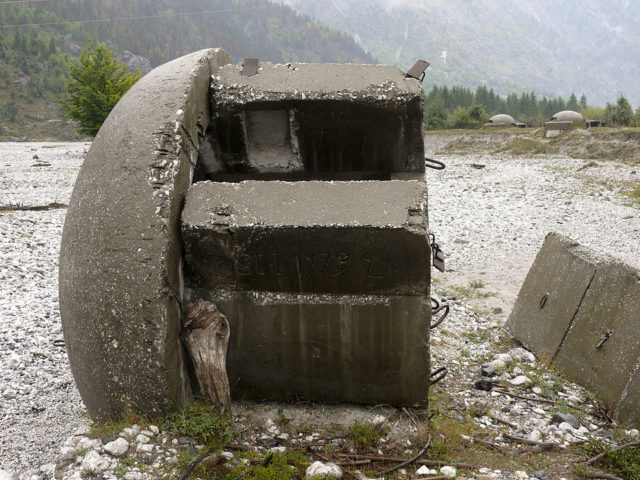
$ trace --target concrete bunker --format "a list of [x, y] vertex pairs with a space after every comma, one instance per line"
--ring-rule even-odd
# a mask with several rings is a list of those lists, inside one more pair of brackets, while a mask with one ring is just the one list
[[419, 81], [390, 66], [323, 64], [261, 65], [256, 75], [246, 77], [222, 50], [204, 50], [160, 66], [141, 80], [121, 101], [104, 124], [91, 147], [75, 187], [64, 230], [60, 262], [60, 298], [63, 327], [73, 373], [88, 410], [93, 416], [119, 416], [128, 408], [151, 414], [176, 408], [189, 401], [198, 386], [180, 337], [182, 313], [199, 298], [214, 302], [229, 321], [231, 332], [227, 368], [233, 397], [317, 400], [331, 402], [426, 404], [429, 384], [430, 262], [422, 125], [422, 89]]

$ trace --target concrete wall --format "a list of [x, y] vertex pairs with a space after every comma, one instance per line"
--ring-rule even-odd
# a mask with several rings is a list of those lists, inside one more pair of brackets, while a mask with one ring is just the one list
[[547, 237], [524, 283], [506, 326], [512, 335], [539, 356], [556, 365], [566, 376], [589, 389], [605, 402], [620, 422], [639, 425], [640, 418], [640, 272], [614, 259], [597, 254], [558, 234], [551, 233]]

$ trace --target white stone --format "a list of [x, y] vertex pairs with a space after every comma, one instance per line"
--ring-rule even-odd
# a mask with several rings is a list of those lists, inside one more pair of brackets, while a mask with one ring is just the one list
[[523, 471], [514, 471], [516, 478], [524, 480], [527, 480], [529, 477], [527, 473]]
[[515, 348], [511, 350], [510, 349], [509, 354], [512, 358], [528, 363], [535, 363], [535, 355], [530, 352], [522, 348]]
[[228, 460], [230, 460], [234, 458], [234, 454], [232, 452], [226, 451], [222, 451], [220, 455]]
[[125, 428], [123, 431], [123, 432], [126, 436], [131, 438], [136, 436], [136, 431], [132, 428]]
[[1, 469], [0, 470], [0, 480], [19, 480], [19, 478], [17, 474]]
[[435, 470], [429, 469], [426, 465], [422, 465], [416, 472], [416, 474], [421, 475], [433, 475], [438, 473], [437, 470], [433, 469]]
[[154, 425], [150, 425], [149, 428], [150, 431], [153, 432], [154, 435], [158, 435], [159, 433], [159, 429], [158, 427]]
[[633, 439], [636, 439], [640, 437], [640, 431], [637, 429], [631, 429], [627, 431], [626, 432], [627, 436], [628, 436]]
[[455, 468], [451, 466], [444, 466], [440, 468], [440, 473], [443, 475], [451, 478], [456, 477], [457, 472]]
[[499, 360], [505, 363], [505, 365], [511, 363], [512, 361], [512, 357], [508, 354], [502, 353], [504, 354], [496, 354], [494, 358], [495, 360]]
[[140, 432], [141, 435], [144, 435], [150, 438], [154, 436], [154, 433], [152, 431], [148, 430], [145, 429]]
[[582, 425], [578, 428], [577, 432], [578, 432], [583, 435], [585, 435], [589, 433], [589, 431], [585, 426]]
[[539, 442], [541, 436], [539, 431], [538, 430], [534, 430], [528, 435], [528, 439], [533, 442]]
[[519, 367], [515, 367], [513, 370], [513, 372], [516, 376], [525, 374], [524, 373], [524, 371]]
[[154, 445], [152, 444], [138, 444], [136, 448], [136, 451], [140, 453], [150, 453], [153, 451]]
[[535, 385], [532, 389], [532, 390], [535, 394], [540, 395], [542, 393], [542, 389], [540, 387], [536, 386]]
[[138, 434], [135, 439], [136, 443], [141, 444], [145, 444], [149, 442], [151, 438], [143, 434]]
[[124, 480], [141, 480], [144, 478], [144, 474], [142, 472], [138, 471], [129, 471], [123, 476]]
[[83, 473], [97, 475], [102, 473], [108, 469], [111, 465], [110, 460], [106, 457], [102, 456], [94, 450], [88, 451], [83, 458], [80, 466]]
[[567, 422], [563, 422], [558, 425], [558, 427], [559, 429], [564, 432], [570, 432], [574, 430], [572, 426]]
[[534, 382], [526, 376], [522, 375], [521, 375], [509, 381], [510, 384], [514, 386], [518, 386], [523, 388], [527, 388], [531, 386]]
[[335, 477], [336, 479], [340, 479], [344, 476], [341, 468], [334, 463], [330, 462], [326, 463], [320, 461], [316, 461], [310, 465], [307, 469], [305, 473], [305, 478], [309, 478], [315, 476], [327, 475]]
[[129, 443], [125, 439], [120, 437], [115, 440], [104, 445], [104, 450], [110, 454], [117, 457], [124, 455], [127, 451], [129, 447]]

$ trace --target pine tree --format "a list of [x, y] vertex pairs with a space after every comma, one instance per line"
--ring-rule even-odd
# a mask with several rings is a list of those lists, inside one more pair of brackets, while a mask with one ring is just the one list
[[584, 93], [583, 93], [581, 97], [580, 96], [579, 104], [581, 108], [581, 111], [586, 109], [588, 105], [587, 99]]
[[70, 63], [70, 80], [67, 85], [67, 97], [62, 99], [54, 97], [65, 109], [65, 115], [78, 123], [78, 133], [94, 136], [112, 109], [118, 101], [141, 76], [139, 71], [134, 74], [127, 74], [125, 66], [112, 57], [112, 52], [102, 45], [96, 47], [91, 39], [82, 51], [78, 65]]
[[567, 103], [567, 108], [568, 110], [577, 111], [580, 109], [576, 95], [572, 93], [569, 98], [568, 102]]

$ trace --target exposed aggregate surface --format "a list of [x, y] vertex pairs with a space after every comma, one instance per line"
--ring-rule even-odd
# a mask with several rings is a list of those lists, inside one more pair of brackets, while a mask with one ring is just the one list
[[[609, 253], [639, 268], [640, 264], [640, 205], [623, 193], [638, 183], [638, 167], [603, 161], [585, 168], [591, 162], [560, 157], [526, 158], [478, 154], [437, 156], [448, 165], [444, 172], [428, 171], [430, 226], [447, 255], [448, 273], [438, 275], [435, 286], [438, 297], [452, 302], [452, 312], [441, 329], [434, 332], [432, 339], [433, 364], [450, 366], [450, 375], [436, 388], [449, 393], [460, 412], [474, 408], [477, 426], [492, 433], [496, 444], [505, 443], [501, 433], [506, 427], [490, 417], [499, 416], [518, 427], [508, 429], [512, 434], [536, 440], [553, 442], [563, 447], [577, 441], [606, 433], [598, 425], [598, 420], [586, 415], [578, 427], [552, 423], [553, 406], [518, 400], [499, 393], [477, 390], [473, 383], [480, 378], [480, 362], [493, 361], [499, 380], [526, 396], [546, 395], [551, 390], [569, 406], [581, 408], [588, 404], [586, 392], [573, 384], [562, 382], [537, 368], [530, 356], [507, 345], [499, 328], [507, 316], [521, 284], [547, 232], [554, 230], [602, 253]], [[56, 461], [66, 466], [57, 473], [71, 479], [100, 470], [104, 478], [114, 478], [119, 456], [108, 451], [106, 443], [86, 438], [86, 415], [73, 381], [64, 348], [59, 345], [62, 338], [57, 295], [58, 250], [66, 209], [28, 212], [0, 210], [0, 352], [0, 469], [20, 474], [20, 478], [51, 478]], [[54, 202], [67, 203], [88, 144], [0, 143], [0, 204], [45, 205]], [[129, 453], [153, 464], [162, 459], [173, 462], [175, 443], [160, 432], [139, 440], [137, 432], [123, 432]], [[475, 478], [544, 478], [525, 471], [498, 472], [479, 464]], [[262, 422], [262, 432], [253, 433], [254, 440], [265, 434], [277, 437], [273, 424], [275, 407], [255, 422]], [[475, 298], [465, 299], [456, 294], [454, 286], [482, 281]], [[399, 442], [408, 427], [396, 422], [388, 435], [388, 442]], [[152, 478], [146, 469], [131, 468], [126, 480]], [[251, 417], [254, 407], [238, 404], [235, 408], [238, 417]], [[379, 422], [380, 410], [359, 409], [364, 418]], [[318, 426], [336, 413], [313, 412]], [[394, 411], [381, 412], [390, 419]]]

